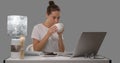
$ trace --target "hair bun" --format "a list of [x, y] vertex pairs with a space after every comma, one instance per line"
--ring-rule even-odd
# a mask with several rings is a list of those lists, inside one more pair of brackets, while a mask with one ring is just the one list
[[49, 4], [50, 6], [55, 5], [54, 1], [49, 1]]

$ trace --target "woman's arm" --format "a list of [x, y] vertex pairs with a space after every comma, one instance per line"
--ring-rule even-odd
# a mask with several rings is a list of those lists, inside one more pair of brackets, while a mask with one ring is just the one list
[[39, 41], [39, 40], [33, 38], [33, 49], [36, 51], [41, 51], [44, 47], [48, 41], [49, 37], [55, 32], [57, 31], [56, 26], [51, 26], [53, 27], [50, 27], [47, 33], [42, 40]]
[[40, 41], [36, 39], [33, 38], [33, 47], [34, 51], [41, 51], [44, 47], [47, 42], [50, 35], [51, 34], [46, 34], [42, 40]]
[[58, 42], [59, 50], [60, 52], [64, 52], [64, 46], [62, 36], [60, 33]]

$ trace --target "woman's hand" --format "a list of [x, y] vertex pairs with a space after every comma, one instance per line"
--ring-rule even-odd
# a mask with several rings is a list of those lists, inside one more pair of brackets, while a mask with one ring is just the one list
[[64, 27], [63, 30], [60, 32], [56, 32], [59, 34], [57, 35], [62, 35], [64, 31]]
[[55, 26], [51, 26], [53, 27], [50, 27], [47, 33], [50, 35], [51, 35], [56, 32], [57, 32], [57, 27]]

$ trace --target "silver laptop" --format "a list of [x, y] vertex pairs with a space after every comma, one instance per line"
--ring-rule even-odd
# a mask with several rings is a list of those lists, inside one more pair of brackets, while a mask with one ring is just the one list
[[73, 53], [67, 52], [69, 53], [63, 53], [64, 56], [79, 57], [82, 56], [84, 57], [86, 54], [88, 56], [92, 54], [96, 55], [105, 37], [106, 33], [107, 32], [82, 32], [82, 34], [76, 46], [76, 48], [75, 48]]

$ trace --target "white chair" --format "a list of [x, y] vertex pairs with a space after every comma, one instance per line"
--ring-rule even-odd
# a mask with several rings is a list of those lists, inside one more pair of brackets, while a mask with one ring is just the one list
[[34, 51], [33, 46], [33, 44], [31, 44], [27, 46], [26, 51], [30, 51], [33, 52]]
[[27, 46], [26, 51], [26, 55], [31, 56], [38, 56], [43, 55], [45, 54], [41, 51], [34, 51], [33, 46], [33, 44], [31, 44]]

